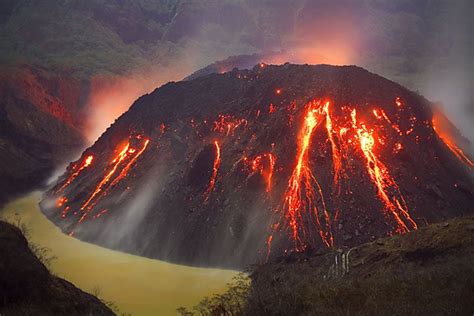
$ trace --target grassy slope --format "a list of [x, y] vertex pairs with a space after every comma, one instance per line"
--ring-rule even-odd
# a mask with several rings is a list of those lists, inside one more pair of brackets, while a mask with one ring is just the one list
[[431, 225], [404, 236], [395, 236], [357, 247], [352, 250], [349, 257], [349, 272], [345, 273], [341, 264], [335, 267], [335, 256], [341, 261], [340, 253], [314, 254], [310, 256], [303, 255], [293, 256], [276, 263], [267, 264], [257, 268], [254, 273], [247, 313], [251, 315], [299, 315], [303, 314], [352, 315], [471, 315], [474, 311], [474, 268], [472, 264], [474, 257], [474, 217], [454, 219], [447, 223]]

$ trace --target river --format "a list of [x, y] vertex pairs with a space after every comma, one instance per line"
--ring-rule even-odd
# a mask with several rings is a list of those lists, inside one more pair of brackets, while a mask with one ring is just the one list
[[205, 297], [217, 293], [221, 293], [226, 289], [226, 285], [238, 272], [229, 270], [192, 267], [174, 264], [119, 252], [75, 239], [64, 234], [40, 212], [38, 204], [41, 196], [40, 192], [36, 191], [8, 203], [0, 213], [1, 218], [8, 220], [20, 219], [28, 228], [31, 242], [50, 248], [51, 254], [57, 257], [49, 266], [52, 273], [71, 282], [83, 290], [90, 293], [99, 290], [99, 297], [107, 301], [112, 301], [119, 309], [121, 313], [130, 313], [134, 315], [176, 315], [176, 308], [181, 306], [192, 307]]

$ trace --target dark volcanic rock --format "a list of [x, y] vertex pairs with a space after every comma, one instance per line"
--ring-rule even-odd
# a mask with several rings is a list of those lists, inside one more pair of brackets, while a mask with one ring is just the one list
[[[330, 99], [337, 146], [341, 152], [345, 147], [339, 188], [334, 183], [333, 151], [326, 127], [326, 118], [319, 112], [306, 156], [307, 165], [319, 183], [322, 193], [313, 194], [311, 202], [319, 208], [317, 212], [308, 211], [303, 180], [299, 181], [303, 203], [296, 218], [301, 242], [295, 242], [301, 250], [301, 244], [314, 249], [325, 249], [323, 239], [333, 238], [335, 246], [352, 246], [381, 236], [415, 229], [415, 226], [473, 212], [474, 191], [469, 169], [450, 151], [433, 130], [430, 103], [422, 97], [388, 80], [355, 66], [336, 67], [325, 65], [314, 66], [286, 64], [282, 66], [257, 66], [250, 70], [235, 70], [222, 74], [212, 74], [187, 81], [170, 83], [141, 98], [104, 133], [92, 147], [86, 150], [80, 160], [70, 166], [42, 202], [42, 211], [66, 232], [85, 240], [137, 254], [189, 264], [240, 267], [266, 257], [268, 236], [273, 236], [270, 256], [278, 256], [294, 248], [289, 212], [284, 208], [284, 195], [297, 161], [297, 152], [308, 101]], [[392, 208], [385, 205], [368, 170], [384, 166], [380, 173], [395, 183], [382, 182]], [[367, 161], [361, 145], [368, 145], [356, 131], [363, 125], [372, 136], [376, 163]], [[270, 153], [275, 160], [270, 187], [267, 182], [270, 168]], [[384, 110], [388, 119], [378, 118], [373, 114], [373, 109]], [[92, 164], [83, 170], [81, 166], [90, 154], [94, 157]], [[428, 184], [436, 185], [443, 199], [427, 188]], [[352, 108], [357, 112], [357, 128], [351, 121]], [[398, 214], [406, 229], [400, 227], [394, 214]], [[318, 190], [315, 181], [311, 179], [313, 190]], [[402, 212], [405, 202], [408, 214]], [[403, 105], [395, 105], [398, 97]], [[211, 189], [213, 174], [216, 181]], [[124, 149], [128, 139], [130, 147]]]
[[270, 61], [274, 59], [279, 59], [279, 53], [267, 52], [269, 53], [265, 53], [246, 55], [241, 55], [231, 56], [223, 60], [218, 61], [203, 68], [196, 71], [190, 75], [183, 80], [192, 80], [204, 76], [211, 74], [221, 74], [230, 71], [235, 68], [242, 70], [243, 69], [250, 69], [257, 64]]
[[70, 283], [50, 274], [48, 270], [31, 251], [25, 238], [17, 228], [0, 220], [0, 314], [5, 315], [113, 315], [115, 314], [97, 298], [80, 290]]

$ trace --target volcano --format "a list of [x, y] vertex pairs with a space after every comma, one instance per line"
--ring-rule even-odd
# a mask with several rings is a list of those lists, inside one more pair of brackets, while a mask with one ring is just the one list
[[473, 162], [456, 144], [434, 124], [430, 101], [399, 85], [356, 66], [302, 65], [273, 65], [259, 64], [249, 70], [234, 70], [221, 74], [208, 74], [180, 82], [171, 82], [140, 98], [75, 162], [71, 163], [65, 173], [45, 195], [41, 203], [42, 211], [65, 232], [81, 239], [135, 254], [184, 264], [241, 268], [291, 252], [320, 251], [333, 247], [350, 247], [387, 235], [407, 233], [429, 223], [474, 212]]

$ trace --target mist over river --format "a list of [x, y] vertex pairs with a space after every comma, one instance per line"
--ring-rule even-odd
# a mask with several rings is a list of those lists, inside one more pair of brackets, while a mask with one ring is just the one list
[[19, 220], [28, 227], [29, 238], [31, 242], [51, 249], [51, 254], [57, 257], [51, 264], [49, 268], [52, 273], [71, 282], [76, 286], [89, 293], [99, 290], [99, 297], [107, 301], [112, 301], [119, 309], [121, 313], [130, 313], [134, 315], [176, 315], [176, 308], [181, 306], [190, 307], [195, 305], [206, 296], [222, 292], [226, 289], [226, 284], [239, 272], [229, 270], [189, 267], [146, 258], [111, 250], [70, 237], [64, 234], [41, 213], [38, 206], [41, 194], [38, 190], [7, 204], [0, 213], [1, 218], [10, 222], [15, 222]]

